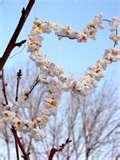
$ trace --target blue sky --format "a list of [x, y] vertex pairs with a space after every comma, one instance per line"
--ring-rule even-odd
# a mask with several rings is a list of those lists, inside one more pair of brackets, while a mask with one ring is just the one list
[[[27, 39], [32, 26], [33, 20], [34, 22], [35, 16], [45, 20], [50, 20], [64, 25], [69, 24], [73, 26], [78, 32], [88, 23], [93, 19], [96, 14], [102, 12], [105, 18], [110, 18], [114, 16], [120, 16], [120, 0], [35, 0], [37, 1], [31, 12], [23, 29], [19, 37], [19, 40]], [[43, 48], [44, 53], [57, 64], [61, 65], [65, 69], [66, 73], [71, 73], [78, 77], [86, 70], [88, 66], [95, 63], [97, 59], [99, 59], [103, 54], [105, 48], [109, 48], [113, 46], [113, 43], [109, 39], [109, 32], [107, 28], [102, 31], [98, 32], [97, 39], [96, 41], [90, 40], [86, 43], [82, 44], [67, 39], [63, 39], [59, 42], [53, 34], [47, 35], [45, 37]], [[9, 41], [19, 19], [21, 12], [22, 7], [28, 3], [28, 0], [0, 0], [0, 56], [2, 56], [6, 46]], [[16, 66], [17, 70], [22, 67], [26, 64], [25, 62], [29, 60], [29, 55], [27, 52], [27, 47], [26, 45], [21, 48], [17, 48], [13, 51], [12, 55], [17, 54], [13, 58], [9, 58], [6, 65], [6, 69], [10, 71], [14, 71], [14, 66]], [[113, 76], [113, 79], [120, 81], [120, 62], [118, 62], [109, 67], [108, 71], [106, 76], [111, 75]]]
[[[69, 24], [71, 25], [78, 31], [82, 30], [83, 27], [93, 19], [96, 14], [102, 12], [105, 18], [110, 18], [114, 16], [120, 16], [120, 0], [61, 0], [37, 0], [35, 5], [19, 37], [19, 40], [26, 39], [27, 38], [32, 26], [32, 22], [34, 21], [35, 17], [38, 17], [45, 20], [50, 20], [64, 25]], [[96, 41], [90, 40], [86, 43], [82, 44], [75, 42], [77, 41], [72, 41], [68, 39], [62, 39], [60, 42], [53, 34], [45, 35], [44, 39], [43, 50], [46, 55], [52, 60], [56, 63], [64, 67], [66, 73], [71, 73], [77, 76], [84, 72], [88, 66], [95, 63], [97, 59], [99, 59], [103, 54], [105, 48], [109, 48], [113, 46], [113, 43], [109, 39], [109, 32], [106, 24], [106, 28], [102, 31], [98, 32], [97, 39]], [[20, 16], [22, 7], [28, 3], [28, 0], [0, 0], [0, 54], [1, 56], [15, 28], [17, 23]], [[27, 46], [15, 49], [12, 55], [17, 54], [13, 58], [9, 59], [6, 65], [6, 68], [12, 70], [15, 64], [19, 68], [24, 65], [27, 60], [29, 55], [27, 52]], [[120, 62], [112, 65], [111, 70], [118, 75], [120, 75], [119, 67], [120, 69]]]

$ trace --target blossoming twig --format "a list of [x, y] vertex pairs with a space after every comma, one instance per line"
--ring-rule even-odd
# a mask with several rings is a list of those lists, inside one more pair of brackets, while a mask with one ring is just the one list
[[[114, 43], [114, 49], [118, 43], [117, 39]], [[118, 29], [116, 28], [115, 33], [116, 37], [118, 34]]]
[[[111, 30], [112, 32], [115, 31], [115, 35], [112, 34], [112, 36], [110, 37], [114, 41], [114, 48], [117, 46], [119, 38], [118, 37], [120, 37], [118, 36], [118, 26], [120, 22], [118, 22], [118, 20], [114, 18], [112, 20], [109, 20], [109, 19], [103, 19], [103, 21], [108, 22], [109, 24], [112, 24], [111, 26]], [[117, 22], [115, 26], [113, 24], [115, 24], [115, 22], [114, 21], [117, 20]], [[112, 23], [114, 23], [112, 24]]]

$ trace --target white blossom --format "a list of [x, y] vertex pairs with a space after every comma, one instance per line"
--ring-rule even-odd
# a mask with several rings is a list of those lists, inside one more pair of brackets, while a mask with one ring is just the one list
[[120, 34], [115, 35], [117, 34], [111, 34], [110, 36], [110, 40], [111, 38], [114, 42], [119, 41], [120, 41]]
[[101, 14], [97, 14], [99, 15], [96, 15], [94, 21], [93, 19], [93, 23], [96, 24], [94, 25], [101, 29], [103, 29], [104, 28], [103, 23], [103, 15]]
[[110, 26], [111, 31], [115, 31], [120, 25], [120, 17], [113, 17], [110, 23], [109, 22]]
[[23, 126], [23, 123], [21, 119], [17, 117], [15, 117], [12, 122], [15, 127], [17, 130], [21, 130]]
[[29, 36], [28, 44], [29, 48], [28, 46], [28, 51], [32, 52], [31, 51], [39, 50], [40, 49], [38, 48], [42, 46], [42, 42], [43, 38], [41, 36], [37, 35], [32, 35], [34, 36]]
[[[113, 62], [120, 60], [120, 48], [112, 48], [106, 49], [104, 54], [102, 58], [98, 60], [95, 64], [89, 67], [83, 76], [78, 80], [71, 76], [66, 75], [63, 68], [57, 65], [48, 59], [46, 55], [41, 50], [43, 38], [43, 33], [49, 33], [53, 30], [59, 39], [66, 37], [70, 39], [75, 39], [79, 42], [86, 42], [89, 38], [96, 39], [96, 35], [98, 30], [103, 28], [103, 15], [99, 14], [85, 27], [82, 32], [75, 31], [75, 29], [68, 25], [66, 26], [62, 26], [53, 22], [40, 20], [41, 19], [35, 19], [28, 41], [28, 52], [30, 52], [30, 56], [39, 68], [40, 69], [38, 77], [39, 83], [43, 83], [42, 84], [46, 92], [42, 96], [40, 106], [42, 110], [35, 114], [37, 115], [31, 119], [27, 118], [25, 119], [20, 115], [18, 114], [20, 108], [27, 107], [29, 106], [29, 100], [26, 100], [26, 96], [27, 96], [30, 90], [25, 91], [24, 95], [20, 96], [17, 102], [13, 102], [8, 101], [8, 105], [1, 109], [0, 122], [0, 127], [2, 127], [6, 124], [14, 125], [17, 130], [26, 132], [30, 132], [32, 136], [35, 140], [40, 140], [46, 137], [42, 129], [45, 127], [49, 120], [50, 116], [54, 116], [56, 114], [57, 108], [61, 99], [62, 93], [66, 91], [70, 92], [73, 94], [85, 96], [89, 94], [93, 88], [95, 88], [103, 76], [107, 66]], [[120, 35], [114, 33], [120, 24], [120, 17], [114, 17], [110, 22], [110, 28], [112, 32], [110, 38], [115, 42], [120, 40]]]
[[89, 23], [84, 30], [84, 34], [88, 36], [87, 37], [92, 39], [96, 39], [96, 35], [97, 29], [94, 23]]
[[8, 110], [4, 110], [6, 111], [3, 111], [3, 120], [6, 122], [10, 122], [16, 117], [16, 113]]
[[45, 134], [41, 129], [37, 128], [33, 128], [31, 131], [31, 133], [32, 137], [36, 140], [41, 140], [47, 136]]
[[118, 48], [109, 48], [111, 49], [106, 49], [105, 51], [104, 58], [110, 61], [110, 63], [114, 62], [118, 60], [120, 60], [120, 49]]

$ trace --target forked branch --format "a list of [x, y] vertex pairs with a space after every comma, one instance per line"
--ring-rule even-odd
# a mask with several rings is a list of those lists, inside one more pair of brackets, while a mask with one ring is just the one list
[[8, 58], [12, 52], [13, 49], [17, 46], [19, 47], [27, 41], [25, 40], [24, 40], [20, 42], [16, 42], [19, 35], [23, 27], [30, 12], [35, 2], [35, 0], [29, 0], [29, 2], [27, 6], [27, 7], [22, 9], [22, 14], [20, 18], [17, 26], [8, 44], [2, 57], [1, 59], [0, 57], [0, 70], [2, 70]]
[[66, 141], [66, 142], [59, 147], [59, 149], [53, 147], [50, 152], [48, 160], [53, 160], [54, 155], [58, 152], [60, 152], [64, 149], [66, 145], [72, 142], [71, 139], [70, 141], [68, 137]]

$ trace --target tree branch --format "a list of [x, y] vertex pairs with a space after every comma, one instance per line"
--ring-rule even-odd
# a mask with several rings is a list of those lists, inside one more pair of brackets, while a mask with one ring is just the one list
[[4, 70], [2, 68], [2, 78], [1, 76], [2, 80], [2, 90], [5, 102], [4, 106], [5, 105], [8, 105], [8, 102], [6, 90], [6, 85], [8, 84], [5, 83], [4, 74]]
[[59, 147], [59, 149], [53, 147], [50, 152], [48, 160], [53, 160], [53, 158], [56, 153], [57, 152], [61, 152], [65, 147], [68, 143], [72, 142], [71, 139], [70, 141], [68, 137], [66, 141], [66, 142]]
[[22, 9], [22, 14], [19, 21], [17, 26], [12, 36], [12, 37], [9, 42], [6, 49], [5, 50], [4, 54], [3, 55], [1, 59], [0, 57], [0, 69], [1, 71], [4, 66], [6, 62], [12, 51], [16, 46], [21, 46], [24, 42], [25, 44], [25, 40], [22, 41], [18, 43], [16, 43], [16, 41], [24, 25], [24, 23], [25, 23], [28, 16], [35, 2], [35, 0], [29, 0], [29, 2], [27, 6], [27, 7]]
[[22, 72], [20, 68], [19, 71], [17, 73], [17, 79], [16, 92], [15, 101], [18, 101], [18, 97], [19, 87], [20, 81], [22, 74]]
[[14, 136], [15, 142], [19, 147], [23, 155], [22, 158], [23, 156], [24, 160], [29, 160], [29, 153], [26, 153], [26, 152], [23, 145], [20, 140], [20, 139], [17, 134], [17, 132], [14, 126], [12, 126], [11, 130]]
[[23, 100], [27, 100], [29, 96], [37, 84], [38, 84], [39, 80], [39, 76], [37, 76], [37, 77], [30, 88], [29, 91], [25, 92], [24, 96], [25, 94], [25, 99]]
[[26, 43], [26, 40], [23, 40], [15, 44], [15, 46], [20, 47], [25, 43]]

